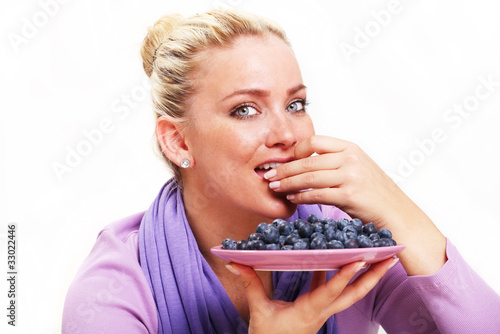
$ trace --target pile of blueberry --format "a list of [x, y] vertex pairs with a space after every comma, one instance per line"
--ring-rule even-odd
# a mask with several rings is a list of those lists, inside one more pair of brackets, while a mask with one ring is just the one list
[[324, 249], [361, 248], [376, 247], [395, 246], [396, 242], [392, 238], [392, 233], [388, 230], [384, 228], [377, 230], [376, 226], [371, 222], [363, 226], [362, 221], [356, 218], [351, 220], [347, 219], [334, 220], [329, 218], [318, 219], [317, 215], [311, 214], [306, 220], [298, 219], [292, 222], [281, 219], [276, 219], [270, 224], [262, 223], [257, 226], [256, 232], [251, 234], [246, 240], [241, 240], [237, 242], [229, 237], [222, 242], [222, 249], [239, 250], [291, 250]]

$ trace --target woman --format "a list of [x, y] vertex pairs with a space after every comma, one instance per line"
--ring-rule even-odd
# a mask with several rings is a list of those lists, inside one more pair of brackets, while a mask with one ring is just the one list
[[[174, 178], [166, 183], [148, 211], [111, 224], [101, 232], [92, 252], [80, 270], [68, 293], [65, 308], [63, 329], [64, 333], [81, 332], [154, 333], [217, 332], [376, 333], [379, 324], [392, 333], [414, 332], [489, 333], [499, 329], [499, 297], [465, 263], [454, 248], [427, 217], [359, 147], [343, 140], [315, 135], [311, 119], [306, 111], [306, 89], [296, 60], [284, 33], [276, 24], [255, 15], [227, 10], [215, 10], [188, 19], [175, 15], [163, 17], [149, 30], [142, 49], [144, 68], [151, 79], [153, 107], [157, 115], [156, 136], [163, 156], [174, 172]], [[271, 222], [278, 217], [292, 220], [312, 213], [337, 219], [349, 215], [391, 230], [396, 241], [407, 246], [399, 255], [400, 263], [391, 258], [362, 270], [364, 262], [350, 263], [337, 272], [290, 272], [284, 273], [256, 272], [245, 266], [229, 264], [209, 251], [226, 238], [245, 239], [260, 222]]]

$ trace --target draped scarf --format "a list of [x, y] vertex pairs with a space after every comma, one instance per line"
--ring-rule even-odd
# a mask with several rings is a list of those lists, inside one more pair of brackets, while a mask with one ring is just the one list
[[[170, 179], [162, 188], [143, 218], [139, 230], [139, 249], [141, 266], [151, 289], [157, 308], [159, 333], [216, 333], [227, 334], [248, 332], [247, 326], [234, 306], [219, 280], [199, 250], [197, 244], [186, 217], [181, 191], [175, 179]], [[307, 292], [311, 281], [312, 272], [273, 272], [274, 298], [286, 301], [293, 301], [301, 294]], [[293, 221], [299, 217], [305, 219], [312, 212], [320, 217], [321, 211], [319, 205], [299, 205], [297, 211], [288, 220]], [[318, 333], [338, 333], [334, 315], [331, 316]], [[329, 272], [328, 279], [333, 275]]]

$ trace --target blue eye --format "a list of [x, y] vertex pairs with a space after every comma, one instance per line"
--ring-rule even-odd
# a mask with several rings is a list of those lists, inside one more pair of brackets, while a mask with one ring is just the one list
[[287, 111], [294, 112], [305, 111], [305, 107], [307, 104], [306, 100], [295, 100], [297, 101], [293, 101], [287, 108]]
[[243, 118], [248, 118], [257, 114], [258, 112], [255, 108], [249, 105], [244, 104], [237, 107], [231, 112], [231, 116], [240, 118], [245, 119]]

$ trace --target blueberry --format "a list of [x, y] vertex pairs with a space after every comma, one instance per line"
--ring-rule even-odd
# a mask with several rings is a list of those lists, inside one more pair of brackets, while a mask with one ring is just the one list
[[311, 241], [316, 238], [319, 238], [327, 240], [326, 239], [326, 238], [324, 234], [319, 232], [314, 232], [310, 237], [310, 239]]
[[364, 248], [369, 248], [374, 247], [373, 242], [373, 241], [366, 236], [362, 235], [357, 237], [357, 240], [359, 244], [359, 247]]
[[279, 243], [280, 245], [284, 245], [285, 243], [286, 237], [288, 237], [284, 235], [280, 235], [279, 238]]
[[292, 223], [290, 222], [284, 222], [280, 224], [279, 224], [278, 228], [280, 236], [281, 235], [288, 236], [294, 229], [294, 227]]
[[380, 237], [381, 238], [392, 238], [392, 234], [389, 230], [385, 228], [381, 228], [378, 232], [378, 234]]
[[246, 250], [247, 248], [247, 240], [241, 240], [237, 242], [236, 247], [237, 250]]
[[285, 238], [285, 245], [293, 245], [300, 237], [298, 233], [293, 232]]
[[343, 249], [344, 247], [343, 243], [337, 240], [332, 240], [327, 242], [327, 248], [330, 249]]
[[293, 250], [293, 245], [285, 245], [281, 247], [281, 250]]
[[363, 227], [363, 232], [368, 235], [372, 234], [373, 233], [377, 233], [377, 229], [373, 222], [371, 222], [367, 224]]
[[310, 247], [312, 249], [326, 249], [327, 247], [326, 239], [323, 237], [324, 238], [318, 237], [315, 238], [311, 240]]
[[271, 225], [272, 226], [268, 226], [264, 231], [263, 236], [264, 234], [265, 243], [269, 244], [278, 243], [280, 234], [277, 228]]
[[343, 243], [345, 242], [346, 238], [345, 234], [341, 231], [340, 230], [336, 230], [335, 239], [336, 240], [337, 240]]
[[356, 238], [357, 236], [357, 232], [354, 226], [348, 225], [341, 231], [344, 233], [350, 238]]
[[325, 225], [325, 229], [328, 228], [333, 227], [331, 228], [337, 229], [337, 221], [333, 220], [330, 219]]
[[339, 230], [343, 230], [345, 227], [349, 225], [349, 220], [345, 218], [340, 219], [337, 223], [337, 227]]
[[280, 250], [280, 245], [275, 243], [270, 243], [272, 244], [266, 244], [266, 250]]
[[266, 228], [267, 228], [269, 224], [268, 224], [264, 222], [263, 222], [259, 224], [256, 229], [256, 233], [263, 233]]
[[351, 220], [352, 227], [353, 226], [354, 226], [356, 230], [358, 235], [360, 235], [362, 232], [363, 225], [361, 220], [357, 218], [355, 218]]
[[309, 249], [309, 244], [303, 239], [298, 239], [293, 245], [293, 249], [296, 250], [302, 250]]
[[253, 246], [255, 242], [255, 240], [247, 240], [246, 246], [246, 250], [254, 250], [254, 247]]
[[326, 225], [327, 223], [328, 225], [328, 223], [333, 221], [333, 219], [326, 217], [323, 218], [319, 220], [322, 224]]
[[314, 214], [310, 214], [307, 218], [307, 221], [312, 224], [313, 224], [319, 221], [318, 217]]
[[232, 250], [236, 249], [236, 244], [235, 240], [234, 240], [230, 238], [226, 238], [222, 243], [222, 248], [224, 249], [228, 249]]
[[349, 239], [344, 242], [344, 247], [347, 248], [357, 248], [359, 247], [359, 243], [358, 243], [357, 239]]
[[316, 223], [313, 225], [314, 227], [313, 231], [316, 232], [323, 233], [324, 231], [324, 225], [320, 223]]
[[391, 240], [393, 239], [385, 238], [381, 238], [379, 242], [380, 242], [381, 246], [381, 247], [385, 247], [392, 246], [392, 242]]
[[328, 241], [335, 239], [336, 231], [336, 229], [332, 228], [326, 228], [326, 230], [324, 232], [325, 239]]
[[265, 241], [265, 238], [263, 234], [259, 233], [253, 233], [248, 237], [248, 241], [252, 241], [257, 240]]
[[277, 218], [279, 219], [275, 219], [272, 223], [272, 224], [274, 227], [278, 227], [278, 226], [280, 223], [286, 221], [282, 219]]
[[302, 224], [306, 223], [306, 221], [303, 221], [305, 220], [298, 218], [300, 219], [296, 219], [294, 222], [294, 228], [298, 230]]
[[373, 241], [374, 248], [375, 247], [381, 247], [382, 245], [380, 241], [381, 240], [375, 240], [377, 241]]
[[260, 240], [255, 240], [253, 244], [253, 249], [258, 250], [265, 250], [266, 248], [266, 243], [265, 245], [264, 241]]
[[380, 238], [379, 234], [375, 233], [373, 233], [369, 235], [370, 240], [375, 241], [380, 240]]
[[313, 231], [313, 226], [309, 223], [305, 223], [301, 225], [299, 229], [299, 235], [303, 238], [308, 238], [312, 235]]

